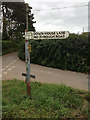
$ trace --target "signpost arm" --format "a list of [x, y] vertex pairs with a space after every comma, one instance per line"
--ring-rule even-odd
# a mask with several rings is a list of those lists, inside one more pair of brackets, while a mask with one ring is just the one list
[[25, 51], [26, 65], [26, 79], [27, 89], [27, 93], [30, 97], [31, 95], [31, 86], [30, 73], [30, 59], [29, 46], [29, 39], [27, 35], [28, 31], [28, 4], [26, 4], [26, 26], [25, 35], [26, 33], [25, 42]]

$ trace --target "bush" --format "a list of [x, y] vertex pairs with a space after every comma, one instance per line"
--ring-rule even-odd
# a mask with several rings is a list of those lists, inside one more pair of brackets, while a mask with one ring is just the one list
[[[66, 70], [68, 70], [80, 72], [87, 72], [87, 64], [88, 48], [88, 36], [83, 34], [81, 35], [74, 34], [70, 34], [70, 35], [67, 39], [59, 40], [41, 40], [43, 41], [39, 40], [35, 41], [35, 40], [30, 41], [32, 46], [32, 51], [30, 56], [31, 58], [31, 62], [34, 63], [38, 64], [52, 67], [61, 69]], [[19, 56], [22, 60], [25, 60], [25, 52], [24, 54], [25, 47], [24, 42], [22, 42], [20, 47], [19, 52], [20, 53]]]
[[26, 41], [22, 40], [19, 45], [18, 54], [19, 58], [24, 61], [25, 59], [25, 42]]
[[10, 40], [5, 41], [4, 39], [2, 42], [2, 54], [4, 55], [5, 54], [9, 54], [7, 53], [13, 52], [19, 49], [17, 49], [17, 44]]

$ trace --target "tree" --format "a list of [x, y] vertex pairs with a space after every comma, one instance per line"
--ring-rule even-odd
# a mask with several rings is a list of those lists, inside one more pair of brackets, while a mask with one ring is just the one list
[[[24, 3], [20, 3], [14, 2], [16, 3], [8, 2], [3, 2], [2, 6], [3, 20], [3, 36], [2, 34], [3, 39], [8, 40], [8, 39], [12, 39], [13, 37], [13, 39], [18, 41], [20, 37], [22, 37], [25, 31], [26, 27], [26, 4]], [[34, 20], [33, 22], [34, 18], [34, 14], [31, 14], [31, 11], [32, 7], [28, 6], [29, 8], [28, 17], [29, 19], [28, 23], [29, 21], [29, 31], [35, 31], [35, 27], [32, 25], [36, 22]]]

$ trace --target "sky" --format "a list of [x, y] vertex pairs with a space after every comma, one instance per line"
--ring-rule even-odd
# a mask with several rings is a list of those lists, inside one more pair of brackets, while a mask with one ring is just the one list
[[[36, 31], [69, 31], [71, 33], [80, 33], [84, 31], [85, 32], [89, 31], [88, 30], [88, 6], [85, 6], [83, 5], [88, 5], [88, 0], [25, 0], [26, 3], [30, 3], [29, 4], [32, 8], [32, 13], [34, 13], [34, 15], [35, 19], [33, 19], [37, 22], [34, 25], [36, 29]], [[62, 8], [65, 7], [71, 7], [73, 8], [60, 9], [56, 9], [50, 10], [48, 9], [57, 8]], [[74, 7], [72, 6], [84, 6], [84, 7]]]

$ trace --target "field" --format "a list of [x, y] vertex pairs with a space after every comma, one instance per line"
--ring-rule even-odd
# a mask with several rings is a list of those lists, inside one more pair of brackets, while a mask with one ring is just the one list
[[90, 95], [88, 95], [88, 93], [74, 89], [70, 87], [67, 87], [63, 85], [45, 84], [40, 83], [36, 82], [32, 82], [31, 85], [31, 97], [27, 96], [26, 89], [26, 84], [23, 82], [25, 81], [15, 80], [6, 80], [8, 81], [3, 81], [2, 86], [2, 111], [3, 119], [8, 118], [88, 118], [88, 102], [90, 99]]

